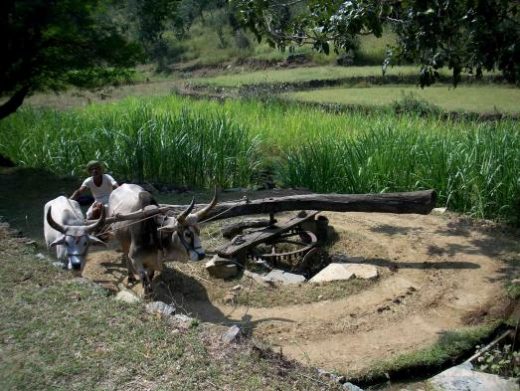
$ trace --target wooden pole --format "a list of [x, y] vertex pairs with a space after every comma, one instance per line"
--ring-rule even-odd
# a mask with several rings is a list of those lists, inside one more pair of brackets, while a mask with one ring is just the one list
[[[370, 194], [347, 195], [341, 194], [318, 194], [296, 195], [283, 197], [267, 198], [255, 200], [247, 200], [236, 202], [226, 202], [220, 203], [207, 214], [206, 220], [216, 220], [245, 215], [258, 214], [271, 214], [279, 212], [298, 210], [310, 210], [344, 212], [372, 212], [405, 214], [409, 213], [428, 214], [435, 207], [436, 195], [435, 190], [427, 190], [413, 192]], [[172, 206], [176, 210], [182, 210], [185, 206]]]
[[[245, 215], [260, 214], [273, 214], [279, 212], [299, 210], [310, 210], [344, 212], [371, 212], [405, 214], [409, 213], [422, 214], [428, 214], [435, 207], [436, 195], [435, 190], [425, 190], [412, 192], [368, 194], [314, 194], [298, 195], [250, 200], [246, 199], [236, 202], [223, 202], [216, 205], [207, 215], [205, 220], [218, 220]], [[158, 209], [144, 212], [139, 211], [126, 215], [111, 216], [106, 218], [106, 225], [118, 221], [133, 220], [145, 218], [161, 213], [172, 211], [177, 214], [186, 209], [187, 205], [163, 205]], [[201, 210], [206, 204], [197, 204], [194, 210]]]

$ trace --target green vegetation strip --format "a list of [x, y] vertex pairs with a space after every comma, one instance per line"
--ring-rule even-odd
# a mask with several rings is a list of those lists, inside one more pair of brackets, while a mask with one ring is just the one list
[[[382, 77], [382, 66], [355, 66], [349, 67], [327, 66], [320, 66], [318, 67], [306, 67], [238, 73], [205, 78], [194, 78], [190, 80], [194, 83], [222, 87], [237, 87], [245, 85], [264, 84], [289, 83], [304, 82], [314, 80], [330, 80], [365, 77]], [[417, 75], [419, 69], [415, 66], [401, 66], [397, 67], [388, 67], [386, 74], [394, 76], [412, 76]]]
[[520, 114], [520, 89], [506, 86], [467, 86], [461, 85], [456, 88], [445, 85], [438, 85], [423, 89], [415, 86], [394, 85], [392, 86], [361, 88], [331, 88], [287, 93], [283, 96], [292, 99], [307, 102], [327, 103], [362, 106], [388, 106], [407, 99], [422, 100], [450, 112], [459, 111], [477, 113], [497, 113]]
[[354, 375], [351, 380], [357, 384], [363, 385], [376, 383], [382, 381], [387, 381], [388, 376], [392, 379], [405, 379], [430, 376], [449, 366], [459, 364], [462, 358], [472, 354], [475, 350], [475, 346], [489, 338], [498, 327], [500, 323], [496, 322], [480, 326], [470, 327], [456, 331], [449, 331], [441, 335], [436, 343], [430, 347], [413, 353], [401, 355], [392, 360], [377, 362], [369, 373]]
[[192, 186], [209, 186], [215, 183], [225, 187], [254, 186], [266, 171], [273, 172], [279, 185], [306, 188], [318, 192], [363, 193], [419, 190], [433, 187], [439, 192], [439, 204], [477, 217], [505, 219], [520, 224], [520, 182], [517, 175], [520, 162], [520, 129], [516, 120], [506, 119], [492, 122], [462, 121], [445, 121], [435, 116], [397, 115], [389, 111], [369, 114], [360, 112], [336, 115], [319, 109], [277, 102], [265, 103], [257, 101], [227, 101], [223, 103], [170, 96], [163, 98], [128, 99], [108, 105], [92, 105], [84, 109], [63, 112], [24, 109], [0, 123], [0, 152], [22, 165], [49, 169], [59, 174], [83, 175], [84, 163], [93, 158], [105, 160], [117, 178]]

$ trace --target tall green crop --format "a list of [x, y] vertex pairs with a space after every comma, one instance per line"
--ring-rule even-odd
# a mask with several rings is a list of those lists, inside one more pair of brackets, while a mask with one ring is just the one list
[[365, 193], [374, 192], [403, 191], [432, 188], [439, 192], [439, 202], [453, 209], [479, 217], [504, 219], [520, 223], [520, 128], [516, 120], [502, 120], [494, 122], [462, 121], [447, 121], [436, 117], [398, 116], [390, 112], [365, 113], [355, 112], [336, 114], [313, 108], [278, 102], [241, 101], [229, 100], [222, 103], [169, 96], [153, 98], [131, 98], [115, 103], [62, 112], [24, 109], [0, 122], [0, 152], [22, 165], [47, 168], [61, 174], [83, 175], [84, 163], [94, 158], [105, 160], [111, 171], [119, 178], [140, 182], [147, 181], [187, 186], [206, 187], [216, 183], [225, 187], [254, 185], [260, 167], [274, 171], [278, 183], [283, 186], [305, 187], [317, 192]]

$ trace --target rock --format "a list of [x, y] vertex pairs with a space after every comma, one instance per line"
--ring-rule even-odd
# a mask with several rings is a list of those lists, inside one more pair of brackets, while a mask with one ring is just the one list
[[195, 319], [184, 314], [178, 314], [173, 317], [178, 321], [189, 322], [196, 320]]
[[115, 300], [125, 302], [125, 303], [132, 304], [137, 303], [141, 301], [141, 299], [135, 295], [135, 294], [128, 290], [123, 290], [118, 292], [115, 298]]
[[365, 279], [373, 279], [378, 277], [378, 272], [376, 266], [372, 265], [362, 264], [348, 264], [344, 266], [347, 268], [346, 269], [354, 274], [356, 278]]
[[266, 280], [265, 277], [257, 273], [251, 272], [247, 270], [244, 271], [244, 276], [246, 276], [252, 279], [257, 283], [261, 284], [262, 285], [272, 286], [273, 285], [273, 281], [269, 280]]
[[378, 272], [376, 267], [372, 265], [356, 264], [331, 263], [312, 278], [309, 282], [315, 283], [342, 280], [348, 280], [354, 277], [362, 279], [372, 279], [378, 277]]
[[312, 283], [318, 283], [332, 281], [343, 280], [347, 280], [351, 279], [354, 275], [354, 273], [346, 268], [348, 265], [340, 263], [331, 263], [308, 281]]
[[147, 312], [151, 314], [155, 314], [156, 313], [166, 317], [174, 315], [177, 309], [173, 306], [160, 301], [154, 301], [156, 302], [149, 303], [145, 306]]
[[347, 391], [364, 391], [361, 388], [349, 382], [347, 382], [342, 385], [342, 388]]
[[506, 379], [499, 376], [476, 371], [473, 370], [470, 363], [464, 363], [444, 371], [428, 380], [427, 383], [433, 387], [433, 390], [442, 391], [456, 391], [460, 390], [483, 391], [509, 391], [518, 390], [518, 385], [514, 379]]
[[297, 274], [289, 273], [282, 270], [277, 269], [273, 269], [272, 271], [267, 274], [264, 278], [266, 281], [270, 281], [280, 283], [283, 285], [299, 284], [300, 283], [306, 282], [306, 278], [304, 276]]
[[342, 384], [346, 382], [346, 380], [345, 376], [340, 375], [336, 375], [322, 369], [318, 369], [318, 375], [322, 378], [326, 379], [330, 381]]
[[57, 267], [55, 268], [66, 269], [67, 265], [65, 263], [61, 262], [52, 262], [52, 266]]
[[205, 266], [207, 271], [212, 277], [224, 279], [229, 278], [235, 277], [238, 273], [238, 268], [236, 263], [224, 258], [218, 257], [216, 254], [211, 260], [207, 262]]
[[241, 333], [240, 329], [237, 325], [233, 325], [235, 326], [232, 326], [223, 334], [221, 338], [223, 342], [228, 343], [228, 344], [235, 341], [240, 337]]
[[447, 210], [447, 208], [445, 207], [440, 207], [438, 208], [433, 208], [432, 211], [434, 213], [440, 214], [444, 214]]
[[188, 329], [197, 324], [198, 323], [197, 319], [191, 317], [183, 314], [175, 314], [177, 315], [170, 316], [167, 318], [169, 323], [173, 326], [182, 329]]

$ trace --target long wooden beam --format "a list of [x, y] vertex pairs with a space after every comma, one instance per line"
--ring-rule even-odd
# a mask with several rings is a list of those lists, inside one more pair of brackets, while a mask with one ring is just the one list
[[[268, 198], [235, 202], [222, 202], [209, 212], [205, 219], [216, 220], [245, 215], [258, 214], [266, 214], [286, 211], [301, 210], [312, 210], [346, 212], [374, 212], [404, 214], [410, 213], [421, 214], [428, 214], [435, 207], [436, 195], [435, 190], [426, 190], [411, 192], [371, 194], [313, 194]], [[172, 209], [181, 211], [187, 205], [169, 205]], [[206, 206], [205, 205], [196, 205], [197, 209]]]
[[[411, 192], [368, 194], [315, 194], [297, 195], [250, 200], [246, 199], [236, 202], [221, 202], [207, 214], [205, 220], [218, 220], [245, 215], [260, 214], [267, 214], [287, 211], [302, 210], [311, 210], [345, 212], [373, 212], [403, 214], [411, 213], [420, 214], [428, 214], [435, 207], [436, 195], [435, 190], [426, 190]], [[169, 205], [161, 204], [159, 209], [144, 212], [140, 211], [125, 215], [113, 216], [106, 219], [106, 225], [118, 221], [133, 220], [149, 217], [156, 214], [171, 211], [178, 213], [186, 209], [187, 205]], [[203, 208], [207, 204], [196, 204], [195, 210]]]

